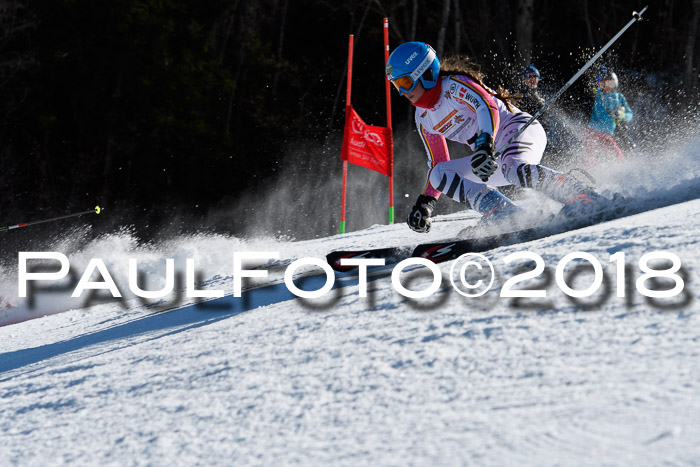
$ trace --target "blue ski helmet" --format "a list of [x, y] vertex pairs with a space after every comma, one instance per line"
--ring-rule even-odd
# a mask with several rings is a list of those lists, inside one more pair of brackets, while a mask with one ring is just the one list
[[530, 64], [524, 69], [523, 74], [523, 78], [527, 78], [529, 76], [533, 74], [539, 79], [541, 79], [541, 75], [540, 72], [534, 65]]
[[597, 79], [598, 84], [602, 86], [604, 82], [605, 84], [613, 89], [617, 89], [619, 82], [617, 75], [611, 70], [604, 66], [600, 70], [599, 76], [598, 74]]
[[397, 89], [401, 95], [413, 91], [419, 80], [425, 89], [431, 89], [437, 84], [440, 68], [440, 64], [435, 51], [430, 45], [422, 42], [407, 42], [399, 46], [393, 51], [388, 60], [386, 66], [386, 73], [387, 77]]

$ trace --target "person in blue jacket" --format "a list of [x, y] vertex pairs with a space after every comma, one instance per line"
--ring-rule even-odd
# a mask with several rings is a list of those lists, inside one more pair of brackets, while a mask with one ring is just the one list
[[613, 136], [619, 123], [628, 122], [633, 119], [633, 113], [624, 95], [617, 91], [619, 83], [617, 75], [605, 67], [598, 78], [598, 86], [592, 112], [583, 142], [583, 162], [585, 167], [589, 168], [593, 167], [599, 158], [624, 160], [624, 154], [616, 142]]

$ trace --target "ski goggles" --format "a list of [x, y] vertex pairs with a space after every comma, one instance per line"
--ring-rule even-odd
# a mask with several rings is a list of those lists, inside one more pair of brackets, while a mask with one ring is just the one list
[[415, 81], [408, 75], [400, 77], [395, 79], [391, 80], [392, 83], [401, 94], [413, 91], [416, 86], [418, 81]]

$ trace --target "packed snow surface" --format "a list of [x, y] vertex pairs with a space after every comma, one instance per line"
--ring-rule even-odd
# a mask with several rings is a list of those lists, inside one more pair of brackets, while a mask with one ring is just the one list
[[[587, 251], [602, 263], [611, 293], [586, 298], [576, 305], [550, 283], [547, 298], [523, 299], [519, 306], [493, 292], [474, 300], [455, 293], [447, 281], [431, 298], [411, 300], [400, 296], [392, 286], [389, 266], [370, 275], [368, 298], [360, 298], [354, 275], [337, 275], [338, 288], [323, 298], [304, 300], [293, 297], [275, 277], [251, 280], [249, 286], [275, 283], [246, 291], [243, 298], [226, 297], [159, 313], [133, 300], [77, 309], [0, 328], [0, 408], [1, 464], [226, 464], [235, 463], [424, 465], [469, 463], [480, 464], [691, 464], [700, 462], [700, 371], [697, 275], [700, 270], [700, 201], [691, 201], [530, 243], [493, 250], [486, 255], [498, 270], [500, 285], [516, 273], [501, 261], [509, 254], [526, 251], [539, 254], [552, 272], [559, 260], [572, 251]], [[652, 251], [670, 251], [682, 260], [686, 281], [682, 296], [650, 302], [634, 289], [626, 298], [616, 296], [613, 254], [622, 251], [638, 277], [638, 258]], [[399, 226], [382, 226], [349, 235], [295, 244], [267, 244], [284, 255], [320, 257], [334, 248], [419, 240]], [[200, 238], [197, 248], [227, 256], [239, 247], [219, 238]], [[409, 282], [412, 289], [426, 289], [433, 279], [423, 273]], [[435, 224], [444, 235], [462, 221]], [[439, 266], [447, 278], [452, 262]], [[218, 282], [224, 290], [231, 283], [222, 276]], [[583, 290], [592, 279], [581, 278]]]
[[[438, 265], [443, 277], [440, 289], [427, 298], [410, 299], [399, 294], [391, 282], [392, 265], [370, 270], [367, 297], [360, 297], [357, 273], [336, 274], [334, 290], [319, 299], [296, 299], [281, 278], [292, 259], [311, 257], [323, 259], [329, 251], [416, 243], [453, 236], [477, 219], [464, 213], [441, 218], [424, 237], [401, 225], [383, 226], [311, 241], [244, 240], [210, 235], [184, 237], [159, 245], [141, 245], [126, 231], [64, 251], [79, 275], [91, 258], [101, 258], [125, 297], [121, 301], [105, 300], [105, 290], [90, 303], [70, 298], [70, 287], [37, 291], [34, 306], [17, 299], [16, 275], [0, 284], [7, 307], [0, 316], [0, 408], [0, 465], [257, 465], [612, 465], [700, 465], [700, 289], [700, 204], [696, 172], [687, 171], [670, 187], [654, 183], [635, 192], [650, 208], [640, 214], [527, 243], [487, 251], [496, 272], [493, 289], [479, 298], [466, 298], [454, 290], [448, 280], [455, 261]], [[143, 289], [157, 290], [163, 286], [164, 260], [174, 258], [176, 271], [183, 271], [186, 259], [195, 259], [199, 289], [224, 292], [224, 297], [200, 300], [183, 296], [143, 301], [128, 293], [128, 257], [138, 257]], [[600, 264], [603, 275], [599, 290], [589, 297], [571, 299], [554, 277], [563, 258], [574, 252], [586, 252]], [[243, 297], [232, 297], [233, 252], [280, 252], [280, 260], [250, 262], [248, 266], [270, 271], [267, 277], [245, 279]], [[512, 288], [546, 290], [546, 297], [513, 299], [498, 296], [506, 281], [535, 268], [535, 262], [521, 259], [506, 264], [505, 257], [526, 252], [540, 256], [546, 268]], [[670, 278], [640, 281], [642, 257], [655, 251], [670, 259], [643, 263], [656, 270], [669, 269], [675, 256], [683, 267]], [[591, 267], [573, 275], [574, 267], [587, 261], [574, 259], [566, 268], [567, 286], [582, 291], [595, 282]], [[402, 284], [413, 290], [427, 290], [434, 277], [414, 265], [401, 273]], [[318, 290], [327, 279], [318, 267], [306, 266], [296, 272], [300, 288]], [[639, 289], [670, 290], [681, 280], [683, 292], [672, 298], [646, 298]]]

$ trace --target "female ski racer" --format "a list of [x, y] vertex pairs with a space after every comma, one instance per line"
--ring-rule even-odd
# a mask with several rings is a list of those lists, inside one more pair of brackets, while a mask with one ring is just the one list
[[[536, 120], [495, 158], [494, 145], [499, 148], [511, 138], [531, 117], [514, 106], [510, 95], [504, 90], [494, 91], [483, 84], [483, 75], [465, 58], [448, 59], [442, 66], [434, 50], [428, 44], [420, 42], [407, 42], [396, 48], [389, 57], [386, 68], [386, 75], [400, 93], [416, 107], [415, 120], [417, 128], [427, 150], [429, 171], [423, 192], [418, 198], [407, 220], [409, 227], [416, 232], [429, 232], [431, 225], [431, 216], [441, 193], [483, 214], [482, 222], [491, 223], [509, 222], [521, 209], [495, 188], [499, 186], [514, 185], [519, 187], [532, 188], [563, 204], [561, 215], [571, 217], [593, 213], [606, 208], [610, 201], [571, 176], [539, 165], [547, 142], [545, 131]], [[468, 145], [473, 151], [472, 156], [450, 160], [446, 139]]]
[[584, 139], [583, 163], [586, 168], [594, 167], [599, 155], [613, 159], [624, 159], [624, 154], [613, 137], [618, 123], [632, 120], [632, 111], [623, 94], [617, 92], [618, 84], [618, 76], [613, 72], [604, 67], [598, 79], [599, 89], [596, 90], [596, 97], [588, 127]]

